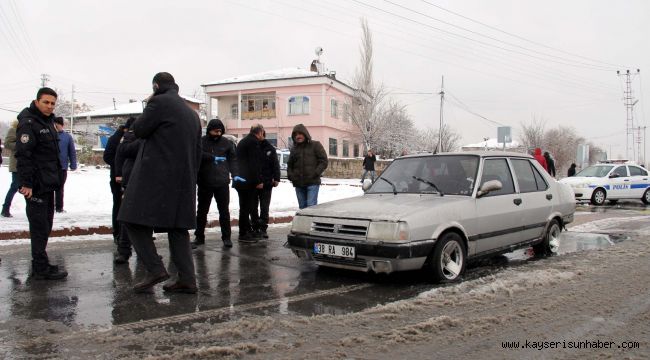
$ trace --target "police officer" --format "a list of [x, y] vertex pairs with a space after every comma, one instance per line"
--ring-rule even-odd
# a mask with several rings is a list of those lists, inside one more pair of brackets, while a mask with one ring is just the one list
[[53, 225], [54, 207], [54, 191], [61, 186], [60, 171], [61, 167], [57, 133], [53, 123], [55, 106], [57, 98], [56, 92], [50, 88], [45, 87], [38, 90], [36, 99], [18, 115], [19, 122], [16, 133], [16, 152], [19, 192], [26, 198], [26, 212], [29, 223], [32, 255], [32, 275], [33, 279], [54, 280], [66, 278], [68, 273], [59, 269], [57, 265], [50, 265], [46, 250], [47, 242]]

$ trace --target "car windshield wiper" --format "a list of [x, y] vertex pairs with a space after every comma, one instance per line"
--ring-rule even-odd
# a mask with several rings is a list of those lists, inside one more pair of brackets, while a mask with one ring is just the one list
[[396, 186], [390, 181], [385, 178], [381, 177], [379, 178], [382, 180], [383, 180], [392, 186], [393, 191], [394, 195], [398, 195], [397, 194]]
[[427, 180], [414, 176], [411, 177], [416, 180], [427, 184], [434, 188], [440, 195], [440, 196], [444, 196], [444, 193], [432, 182], [428, 180]]

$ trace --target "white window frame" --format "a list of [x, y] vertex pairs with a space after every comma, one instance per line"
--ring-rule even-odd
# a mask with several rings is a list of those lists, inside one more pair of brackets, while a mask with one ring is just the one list
[[[287, 99], [287, 116], [302, 115], [309, 115], [310, 113], [311, 98], [309, 96], [299, 95], [292, 95], [294, 96], [289, 96]], [[291, 100], [291, 99], [295, 99], [293, 98], [301, 98], [301, 112], [292, 113]], [[304, 101], [304, 99], [307, 99], [307, 102]]]
[[332, 98], [330, 102], [331, 113], [331, 117], [334, 118], [338, 118], [338, 102], [336, 98]]

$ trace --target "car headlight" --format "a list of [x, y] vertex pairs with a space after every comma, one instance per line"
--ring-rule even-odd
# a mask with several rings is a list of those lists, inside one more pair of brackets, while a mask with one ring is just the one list
[[405, 222], [371, 222], [368, 229], [367, 238], [369, 240], [374, 240], [392, 242], [404, 242], [409, 240], [410, 236], [408, 224]]
[[294, 233], [309, 233], [311, 230], [312, 221], [312, 217], [304, 216], [295, 216], [293, 219], [292, 223], [291, 232]]

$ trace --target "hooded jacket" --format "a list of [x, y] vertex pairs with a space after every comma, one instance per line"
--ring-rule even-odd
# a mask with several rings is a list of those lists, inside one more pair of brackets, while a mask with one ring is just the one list
[[544, 157], [547, 164], [547, 169], [550, 175], [554, 177], [556, 176], [556, 171], [554, 159], [552, 158], [548, 152], [544, 152]]
[[9, 163], [9, 172], [17, 172], [17, 161], [15, 156], [16, 140], [16, 129], [18, 125], [18, 119], [12, 122], [10, 127], [5, 137], [4, 142], [4, 146], [8, 153]]
[[548, 166], [544, 157], [542, 154], [541, 149], [539, 148], [535, 148], [533, 157], [541, 164], [544, 169], [548, 172]]
[[[302, 187], [312, 185], [319, 185], [321, 182], [321, 176], [328, 165], [328, 157], [321, 143], [312, 139], [306, 127], [302, 124], [297, 124], [293, 129], [291, 136], [294, 144], [291, 149], [287, 167], [287, 177], [293, 183], [294, 187]], [[305, 137], [305, 141], [299, 145], [295, 140], [296, 133], [302, 133]]]
[[60, 174], [61, 166], [59, 156], [58, 136], [53, 124], [54, 114], [45, 117], [37, 107], [33, 101], [30, 106], [21, 111], [18, 117], [19, 122], [16, 132], [16, 149], [15, 156], [17, 160], [18, 186], [31, 188], [34, 195], [38, 195], [58, 189], [61, 183]]
[[[198, 187], [217, 188], [215, 187], [227, 186], [230, 182], [230, 175], [235, 176], [239, 176], [239, 170], [235, 150], [235, 146], [232, 141], [223, 136], [225, 133], [225, 128], [221, 120], [217, 119], [211, 119], [207, 126], [206, 133], [201, 139], [202, 149], [202, 156], [198, 178]], [[216, 137], [212, 137], [209, 132], [215, 129], [221, 129], [222, 136]], [[225, 157], [226, 161], [215, 161], [215, 157]]]

